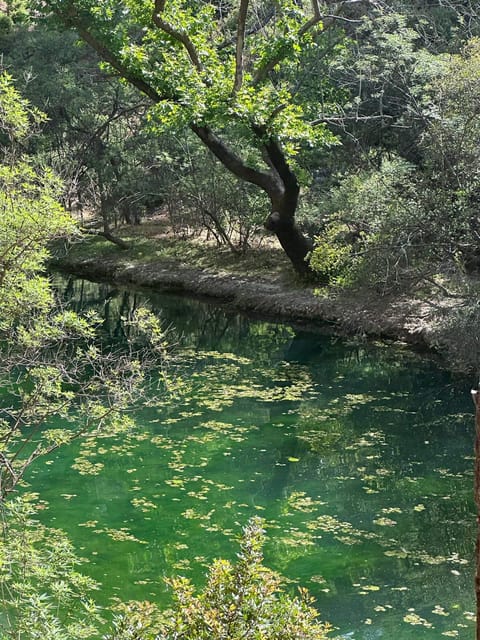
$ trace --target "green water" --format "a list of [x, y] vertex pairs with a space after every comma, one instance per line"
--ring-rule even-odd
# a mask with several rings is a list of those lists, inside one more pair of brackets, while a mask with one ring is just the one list
[[[49, 507], [41, 513], [45, 522], [65, 529], [88, 562], [84, 570], [102, 583], [99, 599], [105, 603], [116, 597], [169, 602], [163, 577], [178, 573], [202, 582], [206, 565], [215, 557], [235, 557], [235, 537], [251, 515], [265, 517], [269, 539], [266, 549], [266, 563], [289, 579], [292, 592], [300, 583], [314, 594], [323, 619], [332, 622], [340, 636], [357, 640], [473, 638], [473, 545], [475, 525], [472, 497], [472, 411], [468, 379], [455, 378], [405, 348], [348, 341], [242, 317], [199, 301], [156, 295], [143, 296], [81, 281], [64, 282], [65, 295], [78, 306], [95, 306], [104, 316], [106, 340], [121, 341], [125, 329], [120, 319], [141, 303], [153, 308], [167, 327], [184, 384], [173, 397], [164, 396], [137, 414], [135, 430], [117, 441], [101, 440], [61, 451], [53, 460], [39, 462], [27, 478]], [[71, 468], [75, 461], [104, 465], [98, 475], [83, 475]]]

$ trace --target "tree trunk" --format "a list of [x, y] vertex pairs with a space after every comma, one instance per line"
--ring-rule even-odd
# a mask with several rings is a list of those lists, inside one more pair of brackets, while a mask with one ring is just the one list
[[313, 272], [307, 260], [308, 254], [313, 250], [313, 244], [310, 239], [302, 233], [295, 221], [295, 217], [300, 191], [300, 187], [295, 174], [289, 165], [284, 153], [276, 139], [267, 135], [263, 127], [253, 126], [253, 131], [262, 143], [264, 160], [271, 169], [272, 173], [272, 182], [266, 190], [270, 198], [272, 209], [265, 222], [265, 227], [276, 235], [283, 249], [290, 260], [297, 274], [303, 277], [313, 277]]
[[242, 180], [258, 186], [269, 196], [271, 203], [271, 212], [265, 222], [266, 229], [275, 233], [283, 249], [290, 260], [296, 272], [303, 277], [310, 277], [313, 273], [306, 259], [313, 246], [309, 238], [305, 237], [295, 223], [295, 216], [300, 188], [295, 175], [289, 166], [282, 150], [275, 140], [266, 136], [264, 128], [253, 126], [253, 131], [258, 138], [265, 154], [264, 159], [270, 171], [266, 172], [251, 168], [207, 126], [191, 125], [191, 129], [230, 172]]
[[313, 244], [310, 239], [303, 234], [298, 227], [295, 220], [296, 201], [292, 202], [285, 196], [279, 200], [272, 197], [272, 211], [266, 219], [264, 224], [266, 229], [274, 233], [283, 249], [290, 260], [296, 272], [303, 277], [308, 277], [314, 275], [306, 258], [313, 248]]
[[[189, 127], [231, 173], [241, 179], [257, 186], [269, 195], [273, 207], [265, 226], [274, 232], [297, 273], [308, 277], [312, 272], [305, 258], [312, 248], [311, 241], [303, 235], [294, 221], [299, 188], [294, 174], [279, 143], [268, 131], [266, 126], [251, 123], [251, 130], [257, 138], [258, 148], [264, 153], [268, 171], [262, 171], [248, 165], [247, 161], [236, 153], [206, 124], [192, 122]], [[124, 63], [121, 57], [92, 28], [91, 16], [81, 11], [80, 2], [56, 3], [47, 2], [47, 7], [55, 13], [66, 26], [76, 28], [81, 38], [97, 52], [101, 59], [109, 63], [127, 83], [135, 87], [157, 104], [167, 101], [182, 105], [181, 97], [174, 91], [163, 94], [156, 90], [145, 72], [144, 78], [141, 70], [132, 71], [129, 65]], [[155, 0], [152, 19], [156, 26], [184, 46], [197, 73], [204, 71], [194, 44], [186, 32], [176, 29], [162, 19], [164, 4], [161, 0]], [[233, 93], [241, 88], [243, 79], [245, 24], [248, 1], [244, 0], [240, 3], [241, 14], [236, 40], [236, 66]], [[280, 55], [257, 68], [252, 86], [257, 88], [275, 65], [284, 60]], [[313, 16], [299, 28], [298, 35], [302, 36], [320, 22], [321, 17], [318, 2], [313, 3]], [[332, 24], [334, 19], [330, 18], [325, 23]], [[107, 227], [103, 232], [111, 235]]]

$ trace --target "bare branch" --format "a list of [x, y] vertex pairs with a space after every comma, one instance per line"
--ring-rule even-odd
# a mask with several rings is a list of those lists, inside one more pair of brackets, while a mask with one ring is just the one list
[[[246, 32], [247, 36], [255, 35], [267, 26], [275, 16], [275, 9], [271, 8], [262, 20], [261, 18], [256, 25], [249, 28]], [[218, 52], [230, 46], [236, 42], [236, 38], [234, 37], [228, 39], [221, 43], [218, 47]]]
[[333, 116], [325, 115], [318, 118], [310, 122], [310, 126], [315, 126], [321, 124], [327, 123], [337, 124], [341, 124], [347, 121], [360, 122], [372, 121], [377, 120], [393, 120], [394, 116], [383, 114], [380, 115], [370, 115], [362, 116], [358, 115], [348, 116]]
[[163, 13], [165, 6], [166, 0], [155, 0], [154, 10], [152, 18], [155, 25], [185, 47], [192, 63], [199, 73], [203, 71], [203, 66], [200, 60], [198, 53], [194, 44], [185, 31], [177, 29], [163, 19], [161, 14]]
[[249, 0], [240, 0], [240, 6], [239, 11], [237, 32], [236, 49], [236, 60], [235, 77], [233, 91], [234, 94], [238, 92], [242, 86], [243, 80], [244, 62], [243, 58], [245, 37], [246, 20]]

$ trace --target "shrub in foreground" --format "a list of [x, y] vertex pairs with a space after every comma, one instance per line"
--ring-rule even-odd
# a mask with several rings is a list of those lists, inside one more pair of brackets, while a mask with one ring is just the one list
[[189, 580], [185, 578], [176, 578], [170, 581], [174, 596], [174, 608], [159, 614], [150, 603], [129, 603], [115, 619], [113, 635], [106, 636], [106, 640], [326, 640], [331, 625], [320, 623], [317, 614], [305, 589], [301, 589], [298, 597], [291, 597], [282, 589], [280, 577], [262, 564], [263, 558], [262, 550], [265, 538], [260, 519], [253, 518], [244, 529], [237, 562], [233, 564], [225, 560], [216, 560], [210, 568], [205, 588], [198, 594]]

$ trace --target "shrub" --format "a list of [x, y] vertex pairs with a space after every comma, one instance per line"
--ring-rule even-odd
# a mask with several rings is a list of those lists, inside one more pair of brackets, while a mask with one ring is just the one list
[[372, 284], [384, 293], [392, 288], [405, 287], [421, 278], [428, 264], [431, 250], [426, 243], [432, 241], [430, 214], [419, 194], [419, 184], [415, 177], [413, 166], [398, 157], [383, 161], [379, 169], [346, 176], [322, 204], [322, 215], [326, 222], [322, 231], [317, 237], [311, 260], [312, 267], [322, 276], [341, 284]]
[[98, 637], [98, 626], [101, 622], [100, 612], [92, 599], [92, 593], [98, 586], [94, 581], [79, 572], [78, 567], [84, 562], [76, 556], [73, 546], [62, 531], [46, 527], [35, 518], [36, 511], [35, 494], [28, 494], [1, 503], [0, 556], [0, 588], [2, 612], [1, 639], [13, 638], [33, 640], [44, 638], [50, 640], [78, 640], [82, 638]]
[[[216, 560], [210, 568], [205, 588], [197, 595], [193, 586], [187, 578], [180, 577], [170, 581], [174, 597], [174, 608], [159, 615], [148, 603], [138, 603], [134, 606], [130, 605], [114, 620], [115, 632], [105, 640], [325, 640], [330, 629], [329, 625], [318, 622], [318, 613], [312, 606], [311, 600], [305, 590], [301, 589], [299, 597], [291, 597], [281, 588], [281, 580], [278, 575], [263, 565], [262, 550], [265, 538], [260, 518], [253, 518], [244, 529], [237, 562], [233, 564], [225, 560]], [[159, 625], [156, 631], [152, 622], [157, 616]]]

